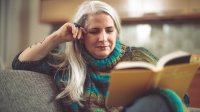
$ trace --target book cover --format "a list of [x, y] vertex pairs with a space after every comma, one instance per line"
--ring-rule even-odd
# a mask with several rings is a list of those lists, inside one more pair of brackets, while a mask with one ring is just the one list
[[190, 63], [190, 59], [191, 55], [188, 53], [182, 51], [178, 51], [169, 54], [163, 57], [158, 61], [157, 65], [153, 65], [145, 62], [122, 62], [117, 65], [111, 72], [111, 77], [109, 87], [109, 91], [108, 96], [106, 100], [106, 105], [109, 107], [113, 107], [124, 106], [128, 104], [140, 95], [144, 93], [146, 91], [150, 89], [157, 88], [167, 88], [172, 90], [176, 92], [178, 96], [182, 98], [186, 92], [196, 72], [200, 65], [199, 63]]

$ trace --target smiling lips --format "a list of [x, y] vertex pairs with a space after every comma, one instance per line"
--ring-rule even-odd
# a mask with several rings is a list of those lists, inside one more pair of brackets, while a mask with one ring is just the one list
[[101, 50], [105, 50], [110, 46], [106, 45], [108, 46], [102, 45], [104, 46], [98, 46], [96, 47]]

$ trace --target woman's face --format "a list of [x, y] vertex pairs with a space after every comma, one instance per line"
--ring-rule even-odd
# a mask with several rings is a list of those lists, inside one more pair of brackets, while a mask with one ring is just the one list
[[116, 38], [117, 32], [115, 27], [114, 22], [110, 15], [109, 15], [105, 13], [99, 13], [97, 14], [92, 14], [88, 16], [85, 27], [86, 32], [84, 35], [84, 43], [85, 47], [90, 54], [94, 57], [98, 59], [103, 59], [108, 57], [111, 53], [115, 47], [116, 43]]

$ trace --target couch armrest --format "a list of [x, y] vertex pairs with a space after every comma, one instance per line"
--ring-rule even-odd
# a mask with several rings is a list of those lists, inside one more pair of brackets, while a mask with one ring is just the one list
[[56, 89], [55, 85], [50, 76], [43, 74], [34, 72], [18, 70], [3, 70], [5, 71], [0, 71], [0, 112], [60, 112], [62, 111], [58, 101], [53, 100], [55, 97], [57, 93], [57, 89]]

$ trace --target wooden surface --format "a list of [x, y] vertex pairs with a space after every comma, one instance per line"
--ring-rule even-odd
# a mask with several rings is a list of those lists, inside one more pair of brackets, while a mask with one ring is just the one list
[[[135, 23], [146, 22], [169, 20], [170, 21], [175, 19], [176, 20], [183, 20], [200, 19], [200, 0], [154, 0], [152, 1], [146, 0], [103, 0], [102, 1], [106, 2], [114, 7], [119, 14], [123, 24]], [[40, 0], [40, 18], [39, 18], [41, 23], [46, 23], [50, 24], [63, 23], [67, 21], [70, 21], [79, 5], [85, 0], [72, 0], [74, 1], [66, 0]]]

